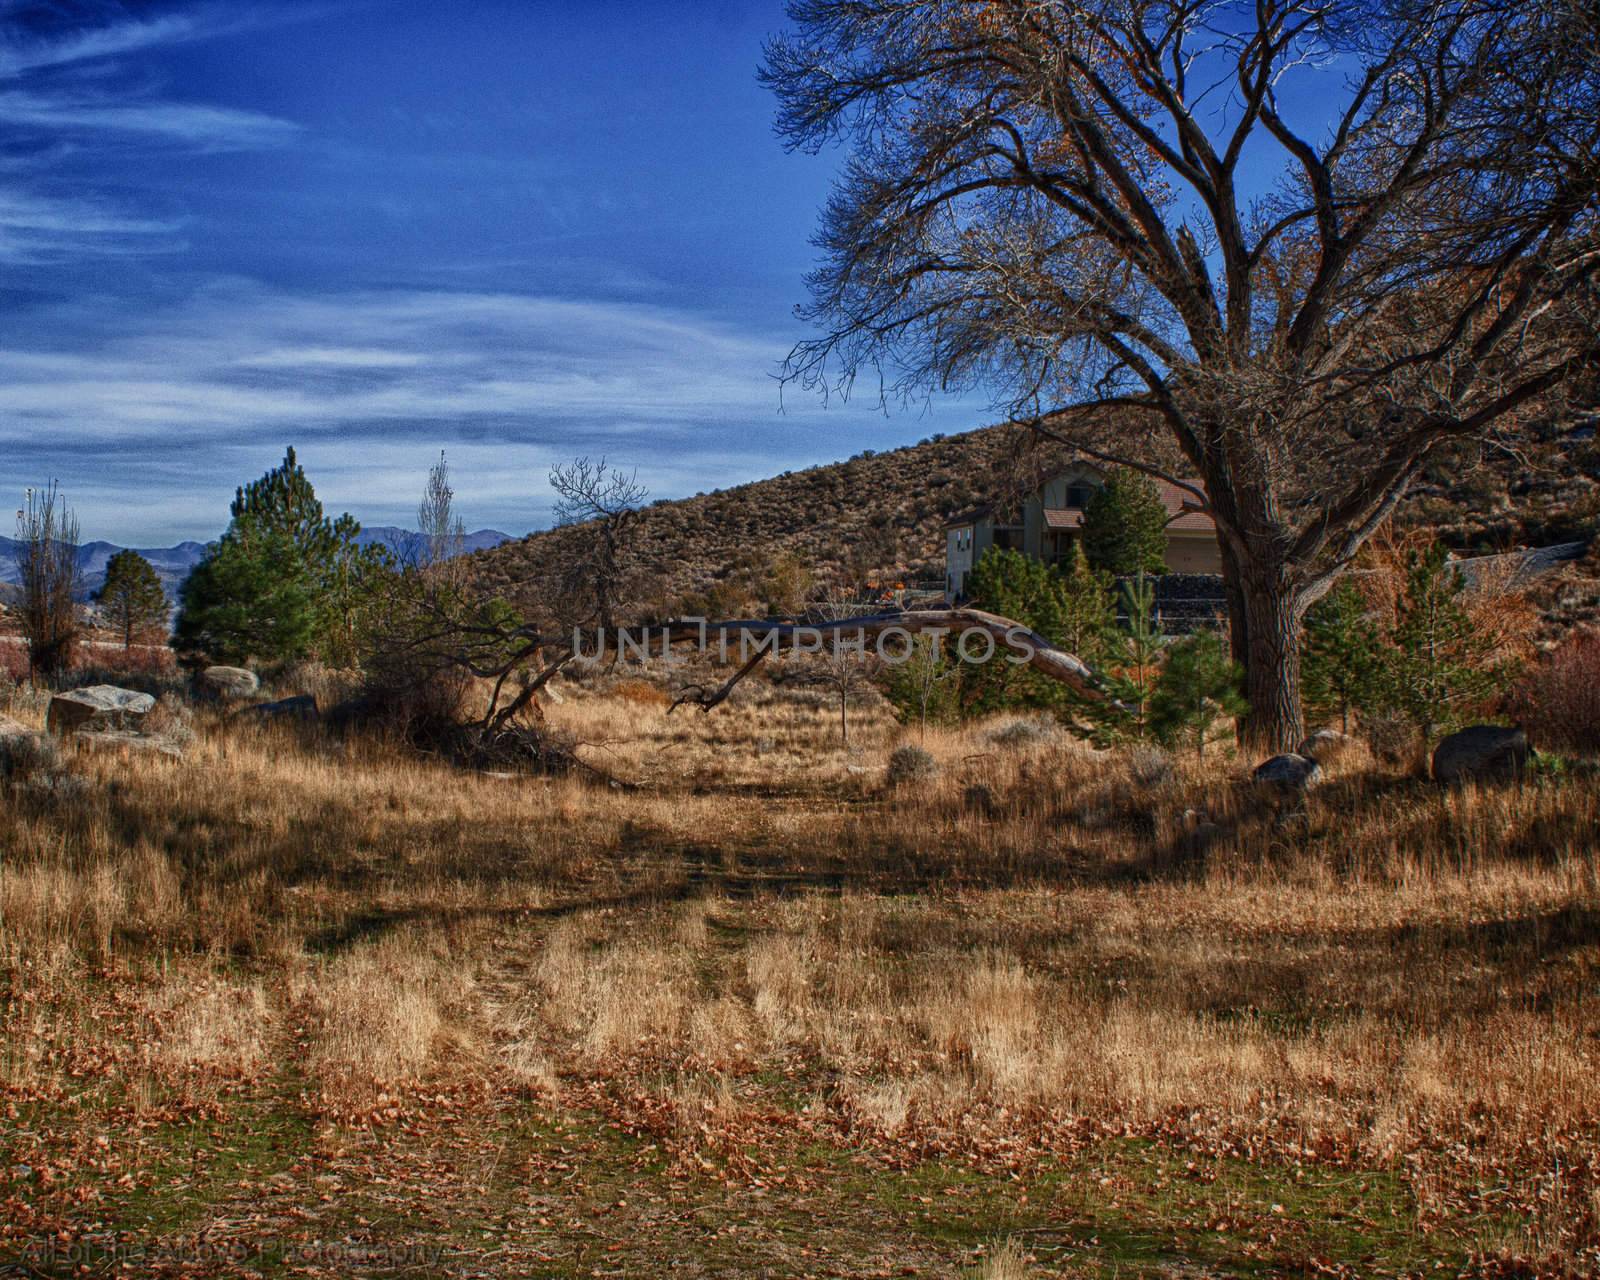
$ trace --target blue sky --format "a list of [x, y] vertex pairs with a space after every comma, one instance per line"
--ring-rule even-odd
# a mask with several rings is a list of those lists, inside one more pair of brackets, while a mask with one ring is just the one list
[[815, 253], [807, 242], [838, 156], [787, 156], [771, 135], [772, 102], [754, 81], [762, 39], [782, 25], [781, 1], [353, 0], [194, 3], [0, 2], [0, 494], [58, 477], [88, 537], [146, 546], [219, 533], [234, 486], [261, 473], [294, 443], [327, 505], [373, 523], [410, 523], [429, 462], [446, 449], [467, 523], [517, 533], [549, 522], [549, 465], [585, 453], [634, 467], [656, 496], [678, 496], [979, 424], [983, 405], [948, 403], [886, 417], [865, 403], [826, 406], [793, 389], [781, 401], [773, 373], [801, 328], [791, 313]]

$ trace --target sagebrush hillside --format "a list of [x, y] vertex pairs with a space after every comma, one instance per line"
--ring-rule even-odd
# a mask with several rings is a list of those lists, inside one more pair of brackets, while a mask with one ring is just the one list
[[[759, 582], [769, 566], [787, 554], [800, 560], [821, 583], [943, 582], [943, 520], [955, 511], [1018, 489], [1062, 455], [1060, 448], [1034, 446], [1009, 427], [989, 427], [779, 476], [684, 499], [654, 503], [641, 516], [639, 555], [650, 578], [649, 601], [668, 612], [688, 605], [735, 608], [744, 600], [760, 601]], [[1406, 524], [1432, 526], [1450, 546], [1465, 551], [1490, 551], [1591, 537], [1600, 516], [1600, 449], [1589, 430], [1526, 440], [1519, 448], [1485, 455], [1441, 455], [1416, 485], [1399, 518]], [[538, 578], [539, 568], [569, 529], [537, 532], [471, 557], [483, 583], [512, 597]]]

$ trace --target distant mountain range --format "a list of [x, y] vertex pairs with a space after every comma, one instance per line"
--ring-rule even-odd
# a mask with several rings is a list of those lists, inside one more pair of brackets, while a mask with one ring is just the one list
[[[175, 598], [178, 589], [204, 554], [207, 544], [195, 541], [183, 541], [168, 548], [135, 548], [155, 569], [170, 597]], [[91, 596], [103, 585], [108, 561], [123, 547], [103, 541], [94, 541], [81, 546], [78, 551], [83, 596]], [[394, 526], [364, 526], [357, 540], [363, 545], [383, 545], [403, 560], [413, 557], [421, 545], [422, 534]], [[19, 581], [14, 540], [0, 536], [0, 587], [15, 587]], [[465, 535], [463, 551], [470, 552], [485, 550], [511, 540], [510, 536], [494, 530], [481, 530]]]

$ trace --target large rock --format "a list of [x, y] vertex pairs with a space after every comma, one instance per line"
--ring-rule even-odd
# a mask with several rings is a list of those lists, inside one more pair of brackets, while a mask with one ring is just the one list
[[64, 735], [85, 729], [97, 731], [137, 729], [144, 716], [155, 706], [155, 698], [151, 695], [107, 685], [97, 685], [56, 694], [50, 702], [47, 715], [47, 728], [53, 733]]
[[314, 695], [298, 695], [275, 701], [253, 705], [239, 713], [267, 719], [287, 719], [316, 720], [320, 714], [320, 709]]
[[246, 669], [229, 666], [212, 666], [204, 669], [195, 677], [198, 690], [211, 697], [227, 700], [242, 700], [252, 697], [259, 691], [260, 681], [256, 674]]
[[156, 754], [181, 759], [184, 754], [182, 746], [175, 738], [162, 734], [147, 734], [129, 730], [86, 730], [74, 733], [71, 738], [72, 743], [78, 746], [99, 751], [111, 750], [123, 753]]
[[1354, 739], [1341, 731], [1329, 728], [1324, 728], [1315, 731], [1302, 741], [1297, 752], [1300, 756], [1320, 762], [1334, 760], [1354, 746]]
[[1252, 776], [1256, 782], [1292, 791], [1302, 791], [1316, 784], [1321, 778], [1322, 768], [1315, 759], [1296, 753], [1286, 753], [1269, 758], [1256, 767]]
[[1490, 725], [1474, 725], [1448, 735], [1437, 744], [1432, 757], [1432, 772], [1436, 782], [1456, 784], [1472, 781], [1508, 781], [1520, 777], [1526, 769], [1533, 752], [1522, 729]]

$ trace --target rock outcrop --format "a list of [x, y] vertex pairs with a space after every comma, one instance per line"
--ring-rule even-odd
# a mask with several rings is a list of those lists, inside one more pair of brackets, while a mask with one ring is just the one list
[[1503, 782], [1519, 778], [1526, 770], [1533, 754], [1525, 733], [1521, 729], [1490, 725], [1474, 725], [1448, 735], [1436, 745], [1432, 758], [1432, 775], [1437, 782], [1454, 785], [1469, 782]]
[[151, 695], [108, 685], [96, 685], [57, 694], [52, 697], [47, 714], [47, 727], [50, 732], [62, 736], [81, 731], [137, 730], [142, 720], [155, 705], [155, 698]]
[[1321, 779], [1322, 769], [1318, 762], [1313, 758], [1298, 753], [1286, 753], [1269, 758], [1256, 767], [1252, 776], [1255, 782], [1288, 791], [1303, 791], [1315, 785]]

